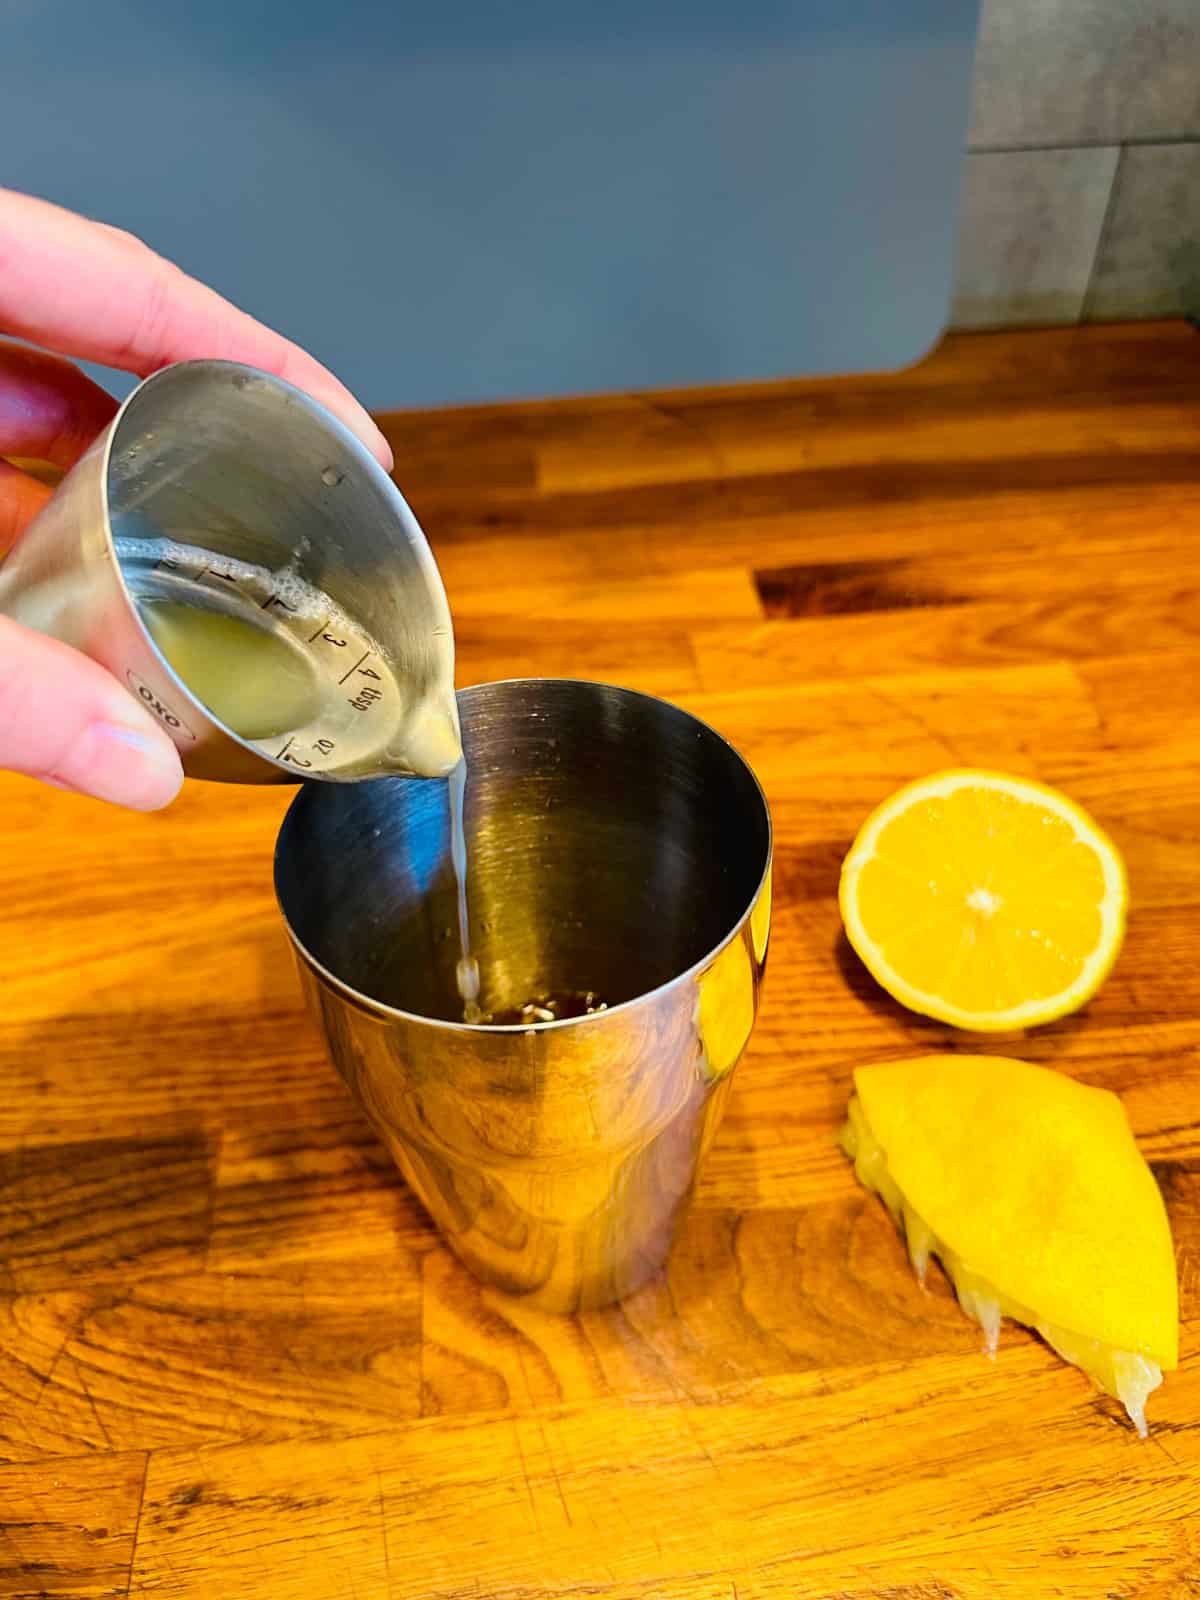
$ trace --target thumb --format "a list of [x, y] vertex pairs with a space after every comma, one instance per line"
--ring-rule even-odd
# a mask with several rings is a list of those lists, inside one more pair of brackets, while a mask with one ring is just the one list
[[179, 756], [169, 737], [106, 670], [59, 641], [0, 616], [0, 766], [103, 800], [145, 811], [162, 808], [176, 796], [183, 781]]

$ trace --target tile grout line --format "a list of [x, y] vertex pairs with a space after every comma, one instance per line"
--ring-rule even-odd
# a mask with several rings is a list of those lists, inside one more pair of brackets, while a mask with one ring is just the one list
[[965, 152], [969, 155], [1010, 154], [1103, 149], [1116, 147], [1120, 149], [1159, 146], [1178, 147], [1200, 144], [1200, 133], [1185, 135], [1132, 137], [1124, 138], [1084, 139], [1027, 143], [968, 144]]
[[1081, 302], [1077, 323], [1084, 324], [1090, 319], [1090, 312], [1103, 252], [1113, 224], [1125, 160], [1126, 145], [1122, 144], [1117, 147], [1118, 153], [1110, 184], [1110, 189], [1098, 234], [1087, 282]]

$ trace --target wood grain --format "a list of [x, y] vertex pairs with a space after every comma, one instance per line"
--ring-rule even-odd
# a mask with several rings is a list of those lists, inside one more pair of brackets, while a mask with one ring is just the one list
[[[436, 546], [456, 616], [462, 682], [527, 673], [599, 675], [673, 697], [727, 733], [762, 775], [777, 824], [776, 914], [765, 1007], [667, 1272], [621, 1307], [570, 1320], [548, 1318], [478, 1287], [445, 1252], [326, 1061], [304, 1010], [270, 892], [270, 855], [288, 794], [192, 785], [165, 816], [131, 817], [12, 778], [1, 778], [0, 1255], [0, 1595], [399, 1600], [1044, 1600], [1179, 1600], [1200, 1586], [1200, 342], [1190, 328], [1169, 324], [952, 338], [916, 370], [878, 378], [384, 418], [403, 486]], [[1183, 1363], [1150, 1402], [1150, 1441], [1031, 1335], [1008, 1327], [990, 1364], [941, 1278], [921, 1292], [883, 1209], [859, 1189], [834, 1143], [854, 1064], [937, 1048], [1017, 1052], [1118, 1092], [1164, 1191], [1178, 1245]], [[1033, 1034], [978, 1042], [903, 1012], [872, 984], [841, 936], [835, 896], [840, 859], [867, 810], [900, 782], [951, 762], [996, 765], [1062, 785], [1097, 814], [1127, 856], [1134, 902], [1123, 958], [1088, 1010]]]

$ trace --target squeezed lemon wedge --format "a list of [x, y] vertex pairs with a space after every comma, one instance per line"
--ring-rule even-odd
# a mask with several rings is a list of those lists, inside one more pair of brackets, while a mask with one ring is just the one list
[[929, 1258], [936, 1255], [953, 1283], [961, 1306], [983, 1329], [986, 1347], [994, 1354], [1004, 1315], [1035, 1329], [1055, 1351], [1123, 1404], [1139, 1434], [1146, 1435], [1145, 1399], [1178, 1362], [1178, 1305], [1174, 1249], [1161, 1194], [1133, 1139], [1117, 1096], [1028, 1063], [998, 1056], [943, 1055], [859, 1068], [840, 1141], [863, 1185], [880, 1195], [905, 1235], [913, 1267], [923, 1282]]

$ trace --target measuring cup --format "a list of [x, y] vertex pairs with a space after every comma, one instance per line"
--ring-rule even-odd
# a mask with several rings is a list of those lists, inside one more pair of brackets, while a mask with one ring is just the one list
[[765, 798], [747, 764], [719, 735], [680, 709], [632, 691], [573, 681], [528, 680], [471, 687], [458, 695], [467, 768], [466, 823], [471, 934], [487, 1011], [508, 1011], [547, 991], [595, 991], [608, 1008], [566, 1020], [495, 1027], [466, 1024], [454, 976], [459, 950], [447, 785], [400, 779], [344, 787], [305, 785], [288, 811], [276, 847], [275, 884], [308, 999], [335, 1063], [456, 1255], [486, 1283], [557, 1313], [601, 1305], [632, 1293], [661, 1267], [754, 1023], [766, 955], [770, 909], [771, 824]]
[[[235, 782], [294, 782], [302, 778], [346, 780], [388, 772], [446, 773], [459, 758], [451, 620], [439, 573], [420, 526], [396, 486], [356, 436], [312, 398], [282, 380], [242, 364], [209, 360], [180, 363], [157, 372], [132, 393], [0, 565], [0, 612], [69, 643], [106, 667], [167, 729], [192, 776]], [[243, 738], [211, 711], [166, 659], [148, 630], [135, 599], [149, 595], [236, 616], [258, 615], [323, 692], [321, 716], [271, 737]]]

